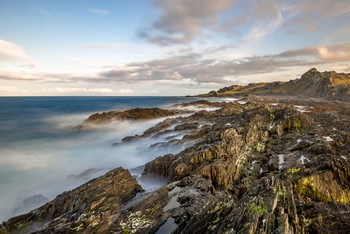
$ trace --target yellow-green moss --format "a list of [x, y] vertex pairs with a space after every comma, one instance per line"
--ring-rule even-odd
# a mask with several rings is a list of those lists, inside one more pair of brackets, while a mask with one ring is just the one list
[[288, 90], [287, 86], [285, 85], [281, 85], [272, 89], [272, 93], [278, 94], [282, 94], [287, 92]]
[[251, 212], [253, 213], [257, 213], [261, 216], [265, 214], [267, 212], [268, 208], [267, 204], [262, 200], [259, 199], [257, 202], [253, 202], [249, 204]]
[[300, 171], [302, 169], [300, 168], [292, 168], [288, 169], [288, 171], [290, 174], [294, 174]]
[[302, 178], [298, 182], [294, 187], [295, 191], [316, 201], [327, 202], [332, 201], [346, 203], [350, 203], [350, 190], [343, 188], [338, 183], [331, 172], [328, 171], [321, 174], [312, 175], [312, 176]]
[[259, 142], [257, 144], [256, 150], [259, 152], [264, 152], [265, 150], [265, 143]]

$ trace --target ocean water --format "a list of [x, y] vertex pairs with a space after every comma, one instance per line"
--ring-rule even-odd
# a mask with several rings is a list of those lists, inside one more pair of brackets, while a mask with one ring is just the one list
[[[111, 147], [112, 143], [119, 142], [125, 136], [140, 134], [145, 130], [163, 119], [158, 119], [140, 122], [119, 121], [90, 131], [77, 131], [73, 128], [86, 119], [89, 115], [98, 112], [136, 107], [154, 107], [167, 108], [174, 104], [193, 101], [197, 99], [180, 97], [0, 97], [0, 222], [28, 210], [28, 206], [23, 205], [23, 201], [29, 197], [40, 194], [47, 198], [52, 199], [61, 192], [74, 188], [89, 178], [98, 176], [115, 167], [133, 168], [141, 165], [166, 152], [159, 152], [145, 153], [145, 149], [153, 142], [146, 141], [119, 147]], [[88, 169], [84, 175], [76, 176]], [[15, 213], [14, 208], [20, 208]]]

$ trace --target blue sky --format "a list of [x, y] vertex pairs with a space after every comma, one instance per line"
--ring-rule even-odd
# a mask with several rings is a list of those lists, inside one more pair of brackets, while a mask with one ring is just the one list
[[295, 79], [312, 67], [322, 70], [335, 70], [339, 72], [350, 72], [350, 5], [347, 0], [268, 0], [264, 1], [252, 0], [139, 0], [131, 1], [109, 0], [63, 0], [59, 1], [47, 0], [0, 0], [0, 96], [32, 95], [36, 96], [57, 95], [177, 95], [196, 94], [210, 91], [227, 85], [266, 81]]

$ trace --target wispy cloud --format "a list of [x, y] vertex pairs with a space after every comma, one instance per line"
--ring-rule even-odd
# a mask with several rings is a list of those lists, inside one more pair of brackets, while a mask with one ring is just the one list
[[55, 87], [57, 88], [52, 88], [40, 90], [40, 92], [53, 93], [68, 93], [72, 94], [77, 93], [85, 93], [89, 94], [93, 93], [108, 94], [121, 95], [130, 94], [134, 93], [134, 91], [130, 89], [122, 89], [116, 90], [108, 88], [75, 88], [59, 87]]
[[24, 65], [20, 65], [20, 67], [33, 69], [37, 67], [36, 66], [35, 64], [22, 64]]
[[315, 25], [306, 25], [308, 26], [304, 26], [299, 28], [288, 30], [285, 32], [293, 34], [294, 33], [306, 33], [318, 31], [320, 28], [319, 26]]
[[264, 22], [260, 22], [255, 25], [257, 26], [252, 27], [252, 28], [246, 37], [246, 40], [251, 41], [255, 41], [260, 39], [264, 37], [269, 34], [273, 33], [274, 32], [282, 25], [283, 21], [282, 12], [278, 11], [276, 17], [273, 21]]
[[61, 23], [60, 22], [57, 17], [46, 9], [39, 5], [38, 7], [37, 5], [37, 9], [40, 13], [48, 18], [53, 21], [57, 23]]
[[0, 62], [7, 62], [26, 63], [35, 63], [35, 59], [31, 57], [26, 53], [25, 49], [18, 45], [8, 41], [2, 40], [0, 38]]
[[155, 94], [153, 95], [159, 94], [159, 91], [157, 90], [146, 90], [148, 91], [144, 91], [144, 93], [149, 94]]
[[321, 21], [344, 15], [350, 13], [350, 5], [348, 0], [338, 0], [334, 1], [324, 0], [310, 0], [306, 1], [302, 0], [296, 0], [289, 4], [288, 9], [287, 7], [288, 12], [291, 16], [290, 20], [286, 22], [286, 26], [298, 28], [302, 28], [306, 26], [311, 24], [311, 25]]
[[[217, 36], [218, 33], [224, 36], [230, 36], [231, 38], [241, 39], [245, 41], [258, 40], [280, 29], [284, 32], [291, 33], [297, 33], [312, 32], [325, 29], [327, 23], [331, 20], [350, 14], [350, 5], [348, 0], [338, 0], [334, 1], [324, 0], [297, 0], [293, 1], [287, 0], [268, 0], [264, 1], [254, 0], [221, 0], [217, 1], [205, 0], [154, 0], [154, 4], [159, 10], [159, 14], [153, 22], [140, 30], [139, 36], [155, 44], [161, 45], [184, 44], [195, 40], [207, 33]], [[344, 27], [344, 25], [338, 24], [338, 28]]]
[[322, 46], [312, 47], [294, 50], [289, 50], [282, 53], [277, 56], [284, 57], [293, 57], [308, 56], [312, 56], [321, 60], [330, 61], [350, 61], [350, 43], [345, 43], [347, 44], [342, 44], [326, 46]]
[[110, 13], [109, 11], [101, 9], [93, 8], [88, 9], [89, 12], [94, 14], [101, 15], [109, 15]]

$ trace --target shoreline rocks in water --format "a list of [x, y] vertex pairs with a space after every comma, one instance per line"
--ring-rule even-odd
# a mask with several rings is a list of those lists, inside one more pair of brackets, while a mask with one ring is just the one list
[[175, 108], [179, 109], [184, 108], [189, 108], [189, 109], [193, 108], [197, 108], [198, 110], [202, 109], [219, 108], [223, 107], [225, 106], [225, 102], [211, 102], [204, 100], [200, 100], [196, 101], [187, 103], [182, 103], [173, 105], [172, 107]]
[[186, 113], [191, 113], [188, 111], [173, 109], [147, 108], [133, 108], [129, 109], [123, 110], [118, 110], [100, 113], [96, 113], [92, 115], [81, 124], [74, 129], [81, 130], [86, 129], [92, 126], [101, 125], [110, 123], [114, 121], [127, 120], [143, 120], [159, 118]]
[[96, 233], [108, 233], [112, 230], [116, 220], [120, 217], [123, 203], [128, 201], [133, 198], [136, 194], [142, 191], [141, 187], [137, 182], [135, 178], [131, 176], [129, 171], [121, 168], [117, 168], [110, 171], [104, 175], [88, 182], [71, 191], [65, 192], [43, 206], [26, 214], [12, 218], [5, 222], [0, 228], [0, 233], [10, 233], [19, 230], [25, 233], [33, 232], [46, 233], [70, 233], [75, 232]]
[[[175, 233], [347, 233], [350, 229], [350, 104], [322, 100], [312, 103], [308, 100], [303, 103], [299, 100], [266, 99], [261, 97], [249, 99], [244, 105], [237, 102], [223, 104], [220, 109], [212, 111], [199, 111], [187, 117], [170, 118], [145, 131], [142, 136], [128, 138], [124, 143], [138, 140], [144, 137], [161, 137], [168, 133], [163, 131], [188, 131], [187, 137], [182, 137], [182, 144], [189, 139], [195, 139], [190, 145], [177, 154], [169, 154], [155, 158], [144, 166], [140, 180], [163, 180], [166, 184], [156, 189], [144, 192], [127, 170], [118, 168], [73, 190], [59, 195], [56, 199], [37, 209], [26, 214], [12, 218], [0, 226], [0, 232], [9, 233], [35, 231], [39, 233], [155, 233], [159, 230], [170, 230]], [[296, 105], [312, 107], [309, 112], [302, 112]]]

